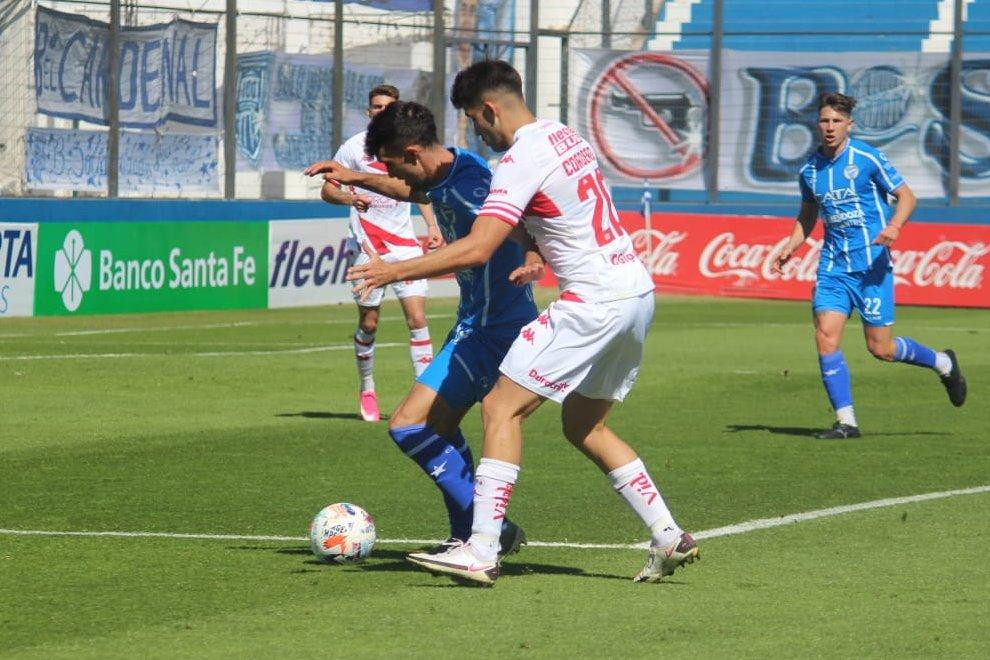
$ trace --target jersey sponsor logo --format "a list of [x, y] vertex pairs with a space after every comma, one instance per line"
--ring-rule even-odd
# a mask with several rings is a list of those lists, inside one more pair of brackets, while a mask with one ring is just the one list
[[635, 262], [639, 258], [632, 252], [622, 252], [620, 253], [614, 253], [610, 255], [609, 260], [612, 265], [620, 266]]
[[567, 127], [563, 127], [547, 135], [548, 140], [557, 155], [561, 156], [581, 144], [583, 140], [576, 132]]
[[853, 209], [853, 210], [825, 215], [825, 221], [831, 227], [836, 228], [848, 226], [862, 226], [865, 222], [865, 213], [860, 209]]
[[553, 381], [547, 378], [534, 369], [530, 369], [528, 376], [542, 387], [559, 392], [565, 391], [570, 387], [570, 383], [565, 382]]
[[823, 194], [814, 194], [820, 203], [831, 202], [856, 202], [860, 200], [854, 187], [850, 186], [845, 188], [830, 190]]
[[499, 160], [500, 165], [501, 164], [505, 164], [514, 163], [515, 161], [514, 157], [510, 154], [507, 154]]

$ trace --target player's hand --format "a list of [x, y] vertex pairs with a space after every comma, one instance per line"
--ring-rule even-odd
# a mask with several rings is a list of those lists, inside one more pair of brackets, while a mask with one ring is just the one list
[[428, 226], [427, 240], [426, 247], [431, 250], [437, 249], [443, 243], [443, 239], [437, 225]]
[[373, 290], [398, 280], [394, 273], [394, 266], [384, 261], [366, 241], [363, 245], [364, 252], [369, 256], [370, 261], [364, 264], [352, 266], [347, 271], [345, 278], [348, 281], [356, 282], [353, 288], [354, 293], [358, 294], [361, 302], [365, 301]]
[[543, 278], [545, 271], [544, 264], [539, 262], [523, 265], [513, 270], [508, 277], [511, 284], [518, 286], [523, 286], [529, 283], [536, 282]]
[[326, 181], [337, 184], [350, 184], [354, 183], [358, 173], [353, 171], [337, 162], [332, 160], [320, 161], [312, 164], [304, 170], [304, 174], [311, 177], [321, 174]]
[[785, 246], [779, 254], [778, 254], [771, 267], [772, 272], [783, 274], [783, 267], [793, 257], [793, 249], [789, 247]]
[[371, 205], [371, 198], [365, 195], [357, 193], [352, 193], [353, 199], [352, 205], [357, 211], [362, 213], [367, 211]]
[[873, 244], [881, 245], [889, 248], [899, 237], [899, 229], [892, 225], [887, 225], [877, 236], [874, 240]]

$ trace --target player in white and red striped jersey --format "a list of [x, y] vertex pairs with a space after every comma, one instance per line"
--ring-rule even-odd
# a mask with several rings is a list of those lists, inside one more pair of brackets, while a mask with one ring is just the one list
[[[367, 242], [387, 262], [422, 256], [423, 251], [415, 232], [410, 212], [410, 205], [370, 191], [349, 186], [346, 190], [340, 185], [326, 182], [320, 195], [327, 202], [351, 206], [348, 248], [358, 264], [368, 260], [361, 247]], [[354, 336], [355, 357], [360, 381], [359, 408], [362, 418], [367, 421], [378, 421], [380, 417], [373, 375], [375, 340], [381, 303], [384, 297], [384, 288], [379, 288], [363, 299], [355, 296], [359, 313], [359, 324]], [[433, 354], [425, 312], [425, 303], [428, 287], [425, 278], [393, 283], [392, 287], [401, 305], [410, 333], [410, 355], [415, 377], [419, 376], [431, 362]], [[345, 141], [334, 156], [335, 160], [356, 171], [384, 174], [387, 170], [378, 160], [365, 154], [365, 130]], [[369, 92], [368, 116], [373, 117], [399, 98], [399, 90], [392, 85], [379, 85]], [[428, 246], [433, 249], [441, 244], [441, 237], [430, 205], [422, 203], [419, 207], [428, 229]]]
[[589, 143], [561, 123], [536, 120], [524, 103], [520, 76], [507, 62], [482, 60], [457, 74], [450, 100], [472, 120], [479, 135], [493, 150], [506, 152], [495, 171], [488, 195], [469, 234], [430, 254], [406, 262], [386, 263], [372, 255], [368, 264], [350, 269], [348, 279], [364, 278], [359, 291], [394, 281], [449, 272], [480, 264], [522, 224], [560, 280], [561, 298], [522, 329], [500, 366], [501, 376], [482, 404], [485, 442], [475, 481], [474, 521], [470, 541], [441, 554], [412, 553], [410, 560], [430, 570], [489, 584], [499, 575], [498, 532], [520, 469], [523, 421], [548, 398], [562, 404], [563, 431], [568, 440], [597, 465], [651, 531], [652, 541], [648, 561], [635, 580], [655, 582], [698, 557], [696, 541], [678, 526], [642, 461], [605, 423], [613, 403], [626, 397], [637, 376], [654, 307], [653, 281], [636, 255], [622, 226]]

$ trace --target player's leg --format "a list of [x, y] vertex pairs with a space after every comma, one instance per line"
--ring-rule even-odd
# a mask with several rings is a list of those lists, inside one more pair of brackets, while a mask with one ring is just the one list
[[397, 447], [427, 475], [441, 492], [448, 515], [451, 539], [466, 540], [470, 533], [473, 498], [473, 457], [467, 443], [459, 429], [459, 423], [468, 409], [451, 407], [429, 386], [417, 381], [389, 419], [389, 434]]
[[[469, 536], [473, 517], [474, 489], [474, 463], [470, 448], [460, 429], [460, 423], [469, 408], [488, 392], [505, 349], [494, 342], [486, 342], [481, 331], [458, 325], [450, 334], [444, 346], [399, 406], [390, 421], [390, 434], [396, 444], [430, 476], [442, 492], [450, 523], [450, 538], [465, 542]], [[506, 521], [500, 536], [500, 555], [516, 551], [525, 538], [518, 527]]]
[[402, 308], [410, 335], [410, 356], [415, 378], [419, 377], [431, 362], [433, 357], [433, 350], [425, 311], [427, 286], [426, 280], [417, 280], [410, 282], [395, 283], [393, 286]]
[[485, 436], [483, 456], [477, 468], [474, 481], [473, 522], [469, 542], [438, 554], [417, 553], [409, 556], [409, 560], [432, 572], [457, 576], [485, 584], [493, 583], [499, 572], [501, 538], [504, 533], [508, 504], [518, 476], [522, 442], [521, 427], [523, 420], [540, 406], [544, 398], [510, 380], [502, 375], [481, 404]]
[[894, 336], [893, 331], [895, 304], [893, 274], [886, 268], [874, 273], [870, 272], [864, 282], [862, 298], [858, 305], [863, 322], [864, 335], [869, 352], [879, 360], [894, 361], [931, 369], [937, 373], [948, 394], [950, 401], [956, 406], [962, 406], [966, 398], [966, 384], [954, 352], [950, 349], [938, 352], [908, 337]]
[[852, 302], [848, 286], [843, 276], [821, 276], [817, 282], [813, 297], [813, 318], [821, 378], [831, 404], [836, 414], [836, 421], [832, 428], [816, 435], [821, 439], [834, 439], [859, 437], [860, 433], [854, 414], [850, 374], [840, 346], [845, 323], [852, 309]]
[[359, 410], [362, 418], [366, 421], [379, 421], [380, 417], [373, 375], [375, 346], [375, 336], [377, 331], [380, 309], [377, 305], [369, 307], [358, 303], [358, 327], [353, 337], [355, 358], [359, 379]]
[[607, 475], [613, 487], [651, 532], [651, 549], [645, 568], [635, 577], [636, 581], [655, 582], [673, 573], [676, 568], [699, 557], [699, 551], [693, 538], [676, 523], [660, 491], [637, 453], [605, 424], [614, 401], [590, 398], [575, 391], [565, 399], [562, 410], [563, 431], [569, 442], [581, 451]]

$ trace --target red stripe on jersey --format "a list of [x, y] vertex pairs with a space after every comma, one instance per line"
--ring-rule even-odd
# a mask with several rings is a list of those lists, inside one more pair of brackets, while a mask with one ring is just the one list
[[368, 163], [368, 166], [373, 169], [380, 171], [387, 174], [387, 166], [383, 163], [377, 160], [372, 162]]
[[499, 205], [511, 210], [522, 212], [522, 208], [510, 202], [496, 199], [492, 199], [489, 197], [484, 201], [483, 206], [494, 205]]
[[564, 301], [577, 302], [581, 303], [586, 302], [575, 294], [569, 291], [561, 291], [560, 300]]
[[360, 223], [363, 230], [368, 237], [376, 251], [382, 254], [388, 253], [389, 249], [386, 243], [395, 246], [406, 246], [415, 247], [420, 245], [419, 241], [415, 238], [405, 238], [394, 234], [383, 229], [360, 217]]
[[496, 210], [483, 208], [478, 212], [478, 217], [483, 215], [486, 216], [493, 217], [513, 227], [517, 226], [519, 221], [519, 215], [508, 215], [503, 212]]
[[426, 339], [424, 340], [410, 340], [410, 346], [424, 346], [432, 344], [430, 339]]
[[537, 192], [530, 201], [523, 213], [524, 215], [541, 217], [546, 218], [556, 218], [562, 216], [561, 212], [554, 202], [542, 192]]
[[507, 204], [495, 202], [486, 202], [479, 211], [479, 215], [489, 212], [501, 213], [509, 217], [518, 218], [522, 216], [522, 210], [517, 207]]

